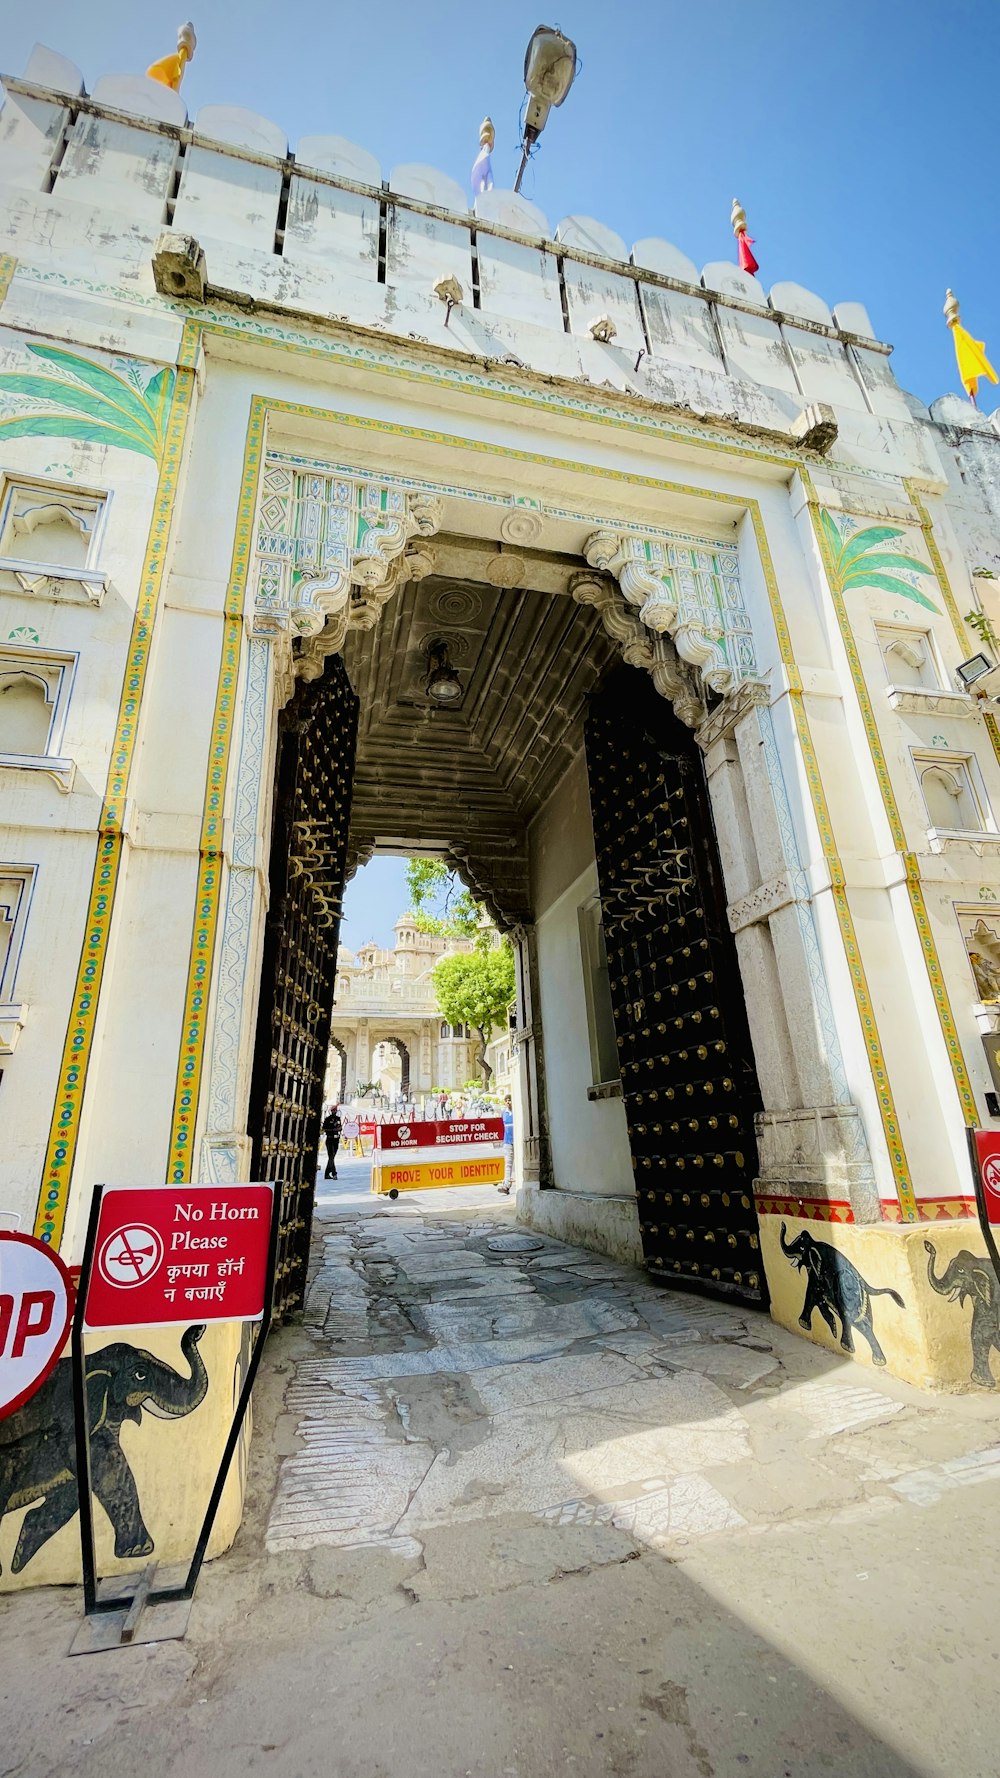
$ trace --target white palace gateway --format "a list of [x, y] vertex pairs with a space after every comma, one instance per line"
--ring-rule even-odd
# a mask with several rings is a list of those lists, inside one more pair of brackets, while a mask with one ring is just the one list
[[[713, 1291], [923, 1387], [989, 1384], [1000, 1302], [975, 1218], [966, 1127], [1000, 1128], [988, 1053], [1000, 1020], [1000, 728], [957, 673], [1000, 619], [1000, 438], [996, 424], [954, 395], [927, 409], [900, 390], [864, 307], [689, 258], [653, 234], [633, 246], [585, 215], [551, 221], [512, 191], [477, 197], [426, 165], [391, 169], [336, 135], [287, 141], [268, 118], [211, 104], [189, 121], [181, 95], [147, 77], [104, 77], [88, 96], [75, 66], [38, 49], [0, 115], [0, 790], [4, 825], [0, 869], [0, 1209], [78, 1265], [93, 1183], [276, 1181], [282, 1214], [277, 1314], [301, 1305], [344, 879], [376, 852], [426, 853], [451, 863], [515, 944], [519, 980], [515, 1043], [517, 1214], [531, 1225], [644, 1264], [669, 1286]], [[101, 1569], [188, 1553], [247, 1358], [238, 1327], [121, 1333], [105, 1398]], [[72, 1578], [78, 1559], [64, 1472], [0, 1449], [0, 1585]], [[213, 1548], [232, 1538], [242, 1505], [234, 1471]], [[128, 1378], [140, 1347], [151, 1420]]]

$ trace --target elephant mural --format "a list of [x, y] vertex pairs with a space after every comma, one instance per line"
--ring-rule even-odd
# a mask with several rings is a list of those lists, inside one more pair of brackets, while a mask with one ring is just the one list
[[854, 1352], [853, 1330], [860, 1332], [869, 1344], [875, 1366], [885, 1366], [886, 1360], [872, 1324], [871, 1297], [887, 1294], [900, 1308], [906, 1307], [903, 1298], [891, 1287], [871, 1287], [846, 1256], [831, 1244], [819, 1242], [805, 1229], [791, 1242], [786, 1241], [786, 1225], [782, 1221], [779, 1238], [783, 1253], [799, 1269], [807, 1272], [806, 1294], [798, 1325], [811, 1331], [813, 1313], [817, 1309], [833, 1336], [837, 1333], [835, 1316], [841, 1321], [840, 1345], [848, 1352]]
[[928, 1256], [928, 1277], [932, 1288], [938, 1293], [963, 1306], [967, 1298], [972, 1301], [971, 1340], [973, 1360], [971, 1380], [983, 1388], [994, 1389], [998, 1386], [991, 1370], [991, 1352], [994, 1347], [1000, 1350], [1000, 1286], [992, 1263], [986, 1255], [979, 1257], [964, 1249], [955, 1254], [940, 1277], [935, 1273], [936, 1249], [931, 1241], [925, 1239], [924, 1246]]
[[[85, 1382], [90, 1433], [93, 1490], [112, 1524], [117, 1557], [138, 1557], [150, 1554], [155, 1546], [143, 1519], [134, 1477], [119, 1439], [124, 1421], [140, 1423], [143, 1408], [161, 1418], [180, 1418], [194, 1411], [206, 1397], [208, 1376], [198, 1346], [206, 1327], [189, 1326], [181, 1337], [181, 1350], [191, 1370], [188, 1378], [148, 1352], [126, 1343], [113, 1343], [85, 1357]], [[12, 1562], [13, 1572], [20, 1572], [48, 1539], [70, 1520], [77, 1509], [77, 1472], [71, 1370], [69, 1358], [62, 1360], [36, 1394], [13, 1417], [0, 1423], [0, 1516], [36, 1501], [22, 1523]]]

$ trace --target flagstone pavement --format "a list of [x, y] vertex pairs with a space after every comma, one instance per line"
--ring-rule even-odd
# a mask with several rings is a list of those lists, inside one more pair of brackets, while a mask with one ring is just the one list
[[274, 1335], [257, 1402], [247, 1521], [232, 1552], [205, 1571], [186, 1642], [66, 1661], [78, 1600], [45, 1592], [0, 1601], [2, 1773], [162, 1774], [323, 1773], [338, 1778], [454, 1778], [613, 1773], [625, 1778], [993, 1777], [1000, 1438], [991, 1396], [931, 1397], [784, 1333], [763, 1315], [666, 1289], [641, 1272], [519, 1228], [511, 1201], [488, 1189], [411, 1194], [392, 1203], [368, 1195], [366, 1167], [350, 1162], [319, 1188], [315, 1262], [303, 1324]]

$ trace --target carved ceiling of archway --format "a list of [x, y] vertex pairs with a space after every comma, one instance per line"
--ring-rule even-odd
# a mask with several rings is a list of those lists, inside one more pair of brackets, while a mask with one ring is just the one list
[[[530, 918], [527, 829], [581, 746], [586, 698], [619, 651], [596, 609], [569, 596], [568, 570], [580, 564], [533, 563], [527, 551], [515, 557], [523, 585], [494, 585], [485, 578], [432, 573], [401, 588], [372, 628], [350, 630], [343, 646], [345, 665], [361, 706], [351, 828], [350, 863], [361, 864], [377, 849], [431, 851], [444, 855], [504, 927]], [[465, 692], [456, 709], [435, 707], [424, 690], [427, 644], [445, 639]], [[449, 559], [483, 573], [467, 545]], [[568, 591], [541, 590], [556, 583]], [[440, 558], [449, 562], [446, 540]]]

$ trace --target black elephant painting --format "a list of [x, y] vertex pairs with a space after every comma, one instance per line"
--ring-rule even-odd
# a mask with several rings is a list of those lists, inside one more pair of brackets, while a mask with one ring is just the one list
[[836, 1317], [841, 1323], [840, 1344], [848, 1352], [854, 1352], [853, 1330], [860, 1332], [871, 1347], [874, 1365], [882, 1367], [887, 1363], [873, 1326], [871, 1298], [885, 1294], [902, 1309], [906, 1305], [897, 1291], [889, 1287], [873, 1287], [864, 1279], [850, 1260], [831, 1244], [818, 1241], [805, 1229], [792, 1242], [786, 1241], [786, 1225], [782, 1221], [780, 1229], [781, 1250], [791, 1262], [807, 1275], [806, 1293], [799, 1323], [807, 1332], [811, 1329], [813, 1313], [817, 1309], [833, 1336], [837, 1335]]
[[[87, 1356], [85, 1363], [93, 1490], [113, 1526], [117, 1557], [141, 1557], [152, 1552], [154, 1544], [143, 1518], [135, 1480], [119, 1438], [125, 1420], [140, 1424], [143, 1408], [160, 1418], [178, 1418], [193, 1412], [205, 1398], [209, 1379], [198, 1346], [206, 1328], [192, 1325], [182, 1334], [181, 1349], [191, 1373], [187, 1377], [147, 1351], [126, 1343], [113, 1343]], [[77, 1470], [70, 1360], [63, 1359], [35, 1395], [13, 1417], [0, 1423], [0, 1517], [34, 1502], [22, 1523], [12, 1561], [13, 1572], [20, 1572], [48, 1539], [70, 1520], [77, 1509]]]
[[971, 1381], [984, 1388], [994, 1389], [998, 1386], [991, 1369], [991, 1353], [994, 1348], [1000, 1349], [1000, 1286], [991, 1260], [962, 1249], [950, 1260], [941, 1276], [935, 1272], [937, 1253], [933, 1243], [925, 1239], [924, 1246], [928, 1256], [928, 1277], [933, 1290], [963, 1306], [968, 1299], [972, 1303], [971, 1338], [973, 1361]]

